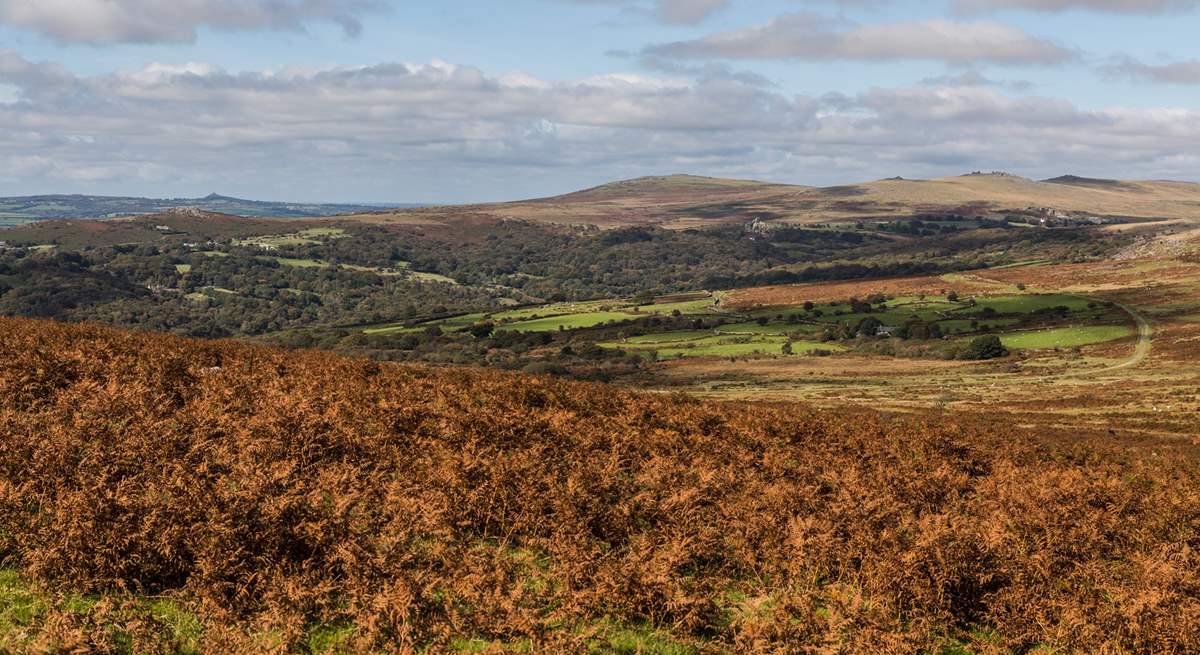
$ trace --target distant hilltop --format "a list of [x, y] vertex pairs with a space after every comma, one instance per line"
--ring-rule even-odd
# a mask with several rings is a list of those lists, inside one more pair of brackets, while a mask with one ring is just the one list
[[59, 219], [109, 218], [153, 214], [176, 208], [184, 207], [245, 217], [311, 218], [396, 208], [415, 207], [419, 205], [383, 204], [331, 204], [279, 202], [248, 200], [213, 193], [201, 198], [174, 198], [164, 199], [78, 195], [44, 195], [0, 198], [0, 221], [14, 222]]

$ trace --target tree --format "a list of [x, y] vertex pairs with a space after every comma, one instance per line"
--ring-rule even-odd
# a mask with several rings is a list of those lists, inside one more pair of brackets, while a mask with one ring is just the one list
[[859, 336], [873, 337], [877, 336], [879, 331], [883, 324], [880, 320], [874, 317], [866, 317], [857, 325], [856, 332]]
[[804, 310], [807, 312], [811, 312], [815, 308], [815, 304], [811, 301], [806, 301], [803, 305]]
[[783, 355], [788, 356], [793, 355], [793, 348], [792, 344], [789, 340], [788, 342], [784, 343], [782, 347], [781, 352]]
[[967, 359], [978, 360], [986, 360], [1004, 357], [1008, 355], [1008, 351], [1003, 345], [999, 337], [995, 335], [977, 337], [969, 345], [966, 351], [965, 355]]
[[485, 322], [472, 325], [467, 329], [471, 334], [478, 339], [486, 338], [492, 334], [495, 326], [489, 322]]
[[956, 291], [952, 291], [947, 294], [947, 300], [950, 302], [958, 302], [959, 296]]

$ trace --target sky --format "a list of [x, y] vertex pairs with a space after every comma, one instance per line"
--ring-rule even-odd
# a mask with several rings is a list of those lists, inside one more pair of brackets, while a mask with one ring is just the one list
[[895, 176], [926, 178], [997, 169], [1038, 179], [1066, 174], [1125, 179], [1200, 179], [1200, 0], [436, 0], [0, 0], [0, 196], [66, 193], [192, 198], [213, 192], [257, 199], [341, 202], [453, 203], [541, 197], [638, 176], [683, 173], [815, 185], [845, 184]]

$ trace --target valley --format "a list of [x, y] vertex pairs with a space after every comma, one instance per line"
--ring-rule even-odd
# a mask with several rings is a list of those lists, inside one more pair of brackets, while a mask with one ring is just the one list
[[[135, 218], [33, 222], [0, 231], [0, 423], [7, 429], [0, 470], [0, 647], [25, 652], [48, 643], [85, 652], [366, 652], [572, 652], [663, 655], [764, 652], [763, 643], [821, 643], [836, 651], [948, 653], [1136, 652], [1141, 644], [1188, 644], [1197, 632], [1192, 615], [1177, 612], [1196, 569], [1177, 536], [1196, 520], [1200, 417], [1200, 223], [1183, 212], [1155, 217], [1002, 211], [980, 189], [1035, 184], [1061, 207], [1095, 181], [1025, 182], [1001, 176], [969, 176], [963, 184], [932, 183], [967, 195], [914, 204], [897, 193], [888, 211], [767, 215], [807, 189], [671, 177], [618, 183], [549, 201], [317, 218], [239, 217], [184, 208]], [[1109, 629], [1134, 610], [1155, 626], [1129, 635]]]
[[[0, 231], [0, 312], [93, 321], [207, 337], [237, 337], [291, 348], [323, 348], [382, 360], [522, 370], [718, 399], [787, 400], [829, 407], [852, 405], [891, 412], [936, 411], [1004, 417], [1066, 439], [1120, 438], [1175, 447], [1196, 427], [1196, 400], [1187, 389], [1200, 373], [1188, 361], [1190, 315], [1200, 312], [1200, 244], [1188, 213], [1177, 211], [1195, 189], [1186, 185], [1101, 181], [1069, 176], [1041, 183], [1005, 175], [973, 175], [923, 183], [895, 180], [830, 190], [682, 176], [628, 180], [548, 200], [312, 219], [242, 218], [185, 209], [139, 218], [35, 223]], [[765, 210], [765, 204], [816, 192], [859, 197], [885, 193], [890, 215], [842, 215], [825, 205], [819, 222]], [[1132, 213], [1120, 218], [1070, 219], [1084, 199], [1099, 209]], [[1135, 216], [1134, 196], [1162, 216]], [[1106, 398], [1103, 412], [1080, 412], [1096, 398]], [[929, 187], [929, 194], [912, 196], [913, 185]], [[1012, 207], [1054, 206], [1022, 213]]]

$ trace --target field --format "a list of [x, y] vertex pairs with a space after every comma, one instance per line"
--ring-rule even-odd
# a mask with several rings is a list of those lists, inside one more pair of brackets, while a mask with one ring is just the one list
[[604, 323], [622, 321], [637, 317], [632, 314], [614, 311], [595, 311], [588, 312], [568, 314], [505, 324], [502, 329], [520, 332], [535, 332], [554, 331], [562, 329], [573, 329], [593, 327]]
[[1130, 336], [1133, 332], [1130, 328], [1123, 326], [1090, 326], [1088, 327], [1071, 327], [1007, 334], [1002, 339], [1005, 346], [1011, 349], [1044, 349], [1077, 347], [1121, 339]]
[[317, 244], [323, 239], [329, 239], [346, 238], [345, 229], [329, 227], [321, 227], [302, 230], [292, 233], [260, 236], [248, 239], [235, 240], [232, 245], [239, 246], [258, 246], [281, 247]]
[[[1009, 653], [1191, 652], [1200, 633], [1199, 560], [1189, 541], [1200, 528], [1200, 483], [1192, 451], [1148, 444], [1140, 451], [1035, 438], [1016, 421], [940, 411], [885, 415], [845, 406], [831, 413], [800, 404], [716, 402], [481, 370], [406, 367], [338, 357], [36, 321], [0, 319], [0, 417], [6, 436], [0, 455], [0, 619], [2, 649], [18, 652], [514, 652], [671, 654], [813, 652]], [[795, 365], [809, 358], [762, 361]]]
[[[666, 361], [655, 371], [629, 381], [638, 386], [677, 390], [713, 398], [805, 401], [828, 407], [855, 406], [907, 413], [933, 409], [1034, 428], [1048, 438], [1153, 445], [1166, 450], [1187, 447], [1200, 431], [1200, 401], [1193, 391], [1200, 373], [1196, 360], [1200, 347], [1193, 320], [1200, 308], [1200, 264], [1165, 258], [1107, 262], [1031, 266], [977, 271], [951, 278], [936, 277], [750, 289], [729, 294], [748, 313], [771, 317], [760, 333], [790, 333], [790, 324], [773, 319], [779, 313], [791, 313], [804, 300], [868, 295], [903, 289], [957, 290], [961, 297], [975, 299], [974, 313], [990, 307], [997, 314], [990, 318], [952, 318], [938, 322], [954, 343], [969, 341], [972, 321], [987, 325], [1013, 353], [995, 362], [951, 362], [891, 355], [886, 341], [868, 351], [856, 350], [827, 357], [766, 358], [732, 363], [719, 359]], [[905, 311], [902, 296], [888, 302], [889, 313]], [[737, 329], [754, 329], [755, 320], [736, 325]], [[1004, 291], [1019, 285], [1028, 290], [1015, 294]], [[1046, 314], [1065, 306], [1067, 314]], [[1038, 326], [1028, 322], [1040, 310]], [[883, 323], [896, 322], [880, 313]], [[781, 304], [767, 307], [767, 298]]]

